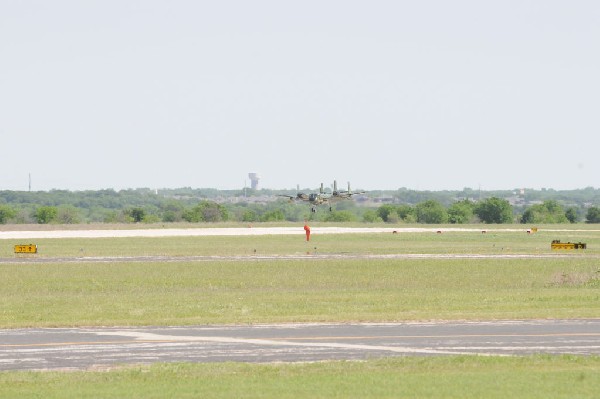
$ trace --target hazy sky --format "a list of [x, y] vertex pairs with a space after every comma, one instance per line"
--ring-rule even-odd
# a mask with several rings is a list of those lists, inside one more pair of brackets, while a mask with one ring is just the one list
[[564, 189], [600, 187], [600, 4], [597, 0], [399, 1], [305, 0], [301, 1], [85, 0], [0, 0], [0, 189], [27, 190], [30, 173], [33, 190], [68, 189], [209, 187], [231, 189], [249, 185], [248, 172], [259, 172], [263, 188], [317, 187], [321, 183], [352, 181], [353, 188], [394, 189], [402, 187], [419, 190], [544, 188]]

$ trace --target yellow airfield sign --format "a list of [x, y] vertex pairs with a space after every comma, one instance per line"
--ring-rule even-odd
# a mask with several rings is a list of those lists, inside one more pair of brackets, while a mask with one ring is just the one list
[[37, 253], [37, 245], [33, 244], [30, 244], [26, 245], [15, 245], [14, 248], [14, 252], [17, 253]]
[[582, 249], [586, 249], [587, 247], [586, 243], [570, 243], [572, 242], [565, 243], [561, 243], [560, 240], [553, 240], [551, 244], [551, 249], [554, 250], [569, 250]]

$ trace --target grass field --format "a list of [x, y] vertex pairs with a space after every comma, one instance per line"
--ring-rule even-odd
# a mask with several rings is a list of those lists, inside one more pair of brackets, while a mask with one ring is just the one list
[[0, 398], [170, 398], [432, 398], [541, 398], [597, 398], [600, 387], [600, 357], [538, 356], [519, 358], [453, 356], [449, 357], [413, 357], [382, 359], [363, 362], [331, 362], [288, 364], [252, 364], [230, 363], [204, 364], [160, 364], [144, 367], [139, 366], [104, 372], [70, 372], [22, 373], [10, 372], [0, 373]]
[[[66, 239], [36, 240], [42, 262], [0, 263], [0, 328], [99, 325], [173, 325], [323, 321], [378, 321], [458, 319], [600, 318], [600, 233], [585, 226], [575, 231], [543, 231], [531, 235], [523, 231], [451, 232], [433, 233], [315, 235], [310, 243], [305, 243], [301, 229], [298, 236]], [[564, 357], [488, 358], [454, 356], [437, 358], [409, 358], [293, 365], [199, 364], [178, 364], [128, 368], [107, 372], [47, 373], [0, 372], [0, 397], [286, 397], [449, 397], [594, 397], [600, 390], [600, 359], [596, 357]], [[588, 243], [588, 249], [573, 253], [561, 252], [552, 258], [421, 259], [317, 259], [309, 254], [552, 254], [549, 243], [554, 240]], [[157, 256], [242, 255], [244, 260], [152, 262], [43, 262], [45, 258], [99, 256]], [[254, 255], [307, 255], [305, 260], [257, 260]], [[12, 246], [24, 241], [0, 240], [0, 257], [13, 258]]]
[[291, 322], [382, 321], [448, 319], [594, 318], [600, 316], [600, 265], [596, 258], [560, 259], [415, 259], [245, 261], [89, 263], [23, 264], [0, 265], [1, 286], [0, 325], [6, 328], [43, 326], [48, 327], [85, 325], [170, 325]]

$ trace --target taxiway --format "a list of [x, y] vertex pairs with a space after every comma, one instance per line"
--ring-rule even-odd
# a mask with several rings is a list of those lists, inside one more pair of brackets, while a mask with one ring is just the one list
[[505, 355], [554, 354], [600, 355], [600, 320], [530, 320], [525, 321], [449, 322], [405, 323], [319, 324], [292, 324], [236, 326], [69, 328], [0, 330], [0, 370], [83, 370], [109, 368], [127, 364], [147, 364], [157, 362], [299, 362], [341, 359], [354, 360], [393, 356], [421, 356], [462, 354], [477, 355]]

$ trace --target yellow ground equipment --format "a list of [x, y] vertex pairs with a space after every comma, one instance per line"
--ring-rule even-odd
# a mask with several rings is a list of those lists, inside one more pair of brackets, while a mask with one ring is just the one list
[[561, 243], [560, 240], [553, 240], [551, 244], [551, 249], [554, 250], [567, 250], [582, 249], [586, 249], [587, 246], [586, 243], [570, 243], [572, 242], [565, 243]]

